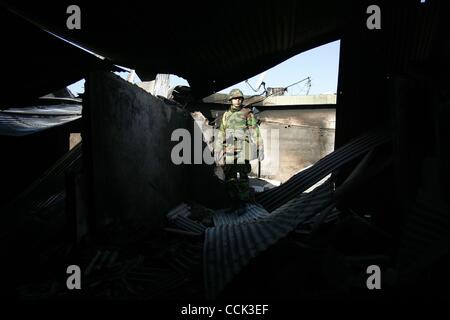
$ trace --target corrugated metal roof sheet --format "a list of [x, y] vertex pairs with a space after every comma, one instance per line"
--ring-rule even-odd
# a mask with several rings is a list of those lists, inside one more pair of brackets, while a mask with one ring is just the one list
[[201, 224], [186, 217], [182, 216], [178, 216], [176, 219], [172, 220], [172, 223], [180, 229], [196, 233], [204, 233], [206, 229], [206, 227]]
[[[143, 255], [139, 255], [134, 258], [112, 263], [111, 265], [105, 266], [107, 260], [102, 258], [109, 257], [100, 251], [92, 260], [90, 264], [86, 269], [91, 271], [86, 273], [84, 279], [85, 288], [87, 296], [115, 298], [125, 298], [138, 297], [150, 299], [151, 298], [161, 298], [167, 296], [171, 296], [187, 281], [186, 271], [180, 272], [165, 264], [158, 263], [160, 261], [149, 258]], [[66, 289], [62, 294], [67, 295]], [[114, 292], [111, 292], [111, 288], [115, 288]]]
[[271, 214], [251, 222], [247, 221], [237, 224], [222, 224], [216, 227], [207, 229], [204, 247], [204, 277], [206, 294], [206, 298], [215, 298], [241, 269], [253, 258], [295, 229], [298, 224], [318, 212], [332, 201], [333, 184], [329, 181], [310, 193], [296, 197], [276, 210]]
[[121, 70], [105, 60], [100, 59], [89, 53], [66, 42], [41, 29], [6, 9], [3, 1], [0, 5], [0, 30], [2, 42], [2, 70], [7, 77], [2, 82], [2, 93], [0, 97], [0, 108], [20, 102], [26, 103], [49, 93], [54, 92], [83, 78], [88, 72], [99, 69], [120, 71]]
[[382, 132], [369, 133], [357, 138], [338, 149], [334, 151], [318, 161], [311, 167], [295, 175], [282, 185], [260, 193], [255, 196], [258, 203], [262, 205], [270, 212], [274, 210], [303, 192], [329, 174], [341, 166], [379, 145], [385, 143], [391, 139], [388, 133]]
[[72, 103], [68, 104], [49, 105], [45, 105], [39, 106], [39, 105], [28, 107], [14, 108], [10, 108], [0, 111], [1, 113], [8, 114], [17, 114], [35, 116], [61, 116], [65, 115], [69, 116], [82, 115], [82, 106], [80, 102], [76, 104]]
[[219, 210], [215, 211], [213, 217], [214, 225], [218, 226], [226, 224], [237, 224], [245, 222], [249, 222], [257, 220], [265, 217], [270, 214], [261, 206], [254, 204], [247, 204], [245, 208], [245, 212], [240, 215], [236, 211], [232, 212], [228, 212], [224, 209]]
[[[148, 299], [162, 297], [169, 294], [173, 291], [175, 291], [186, 282], [186, 276], [182, 274], [169, 270], [154, 268], [141, 268], [139, 269], [135, 268], [125, 274], [122, 279], [129, 284], [128, 291], [129, 289], [128, 295], [144, 297]], [[141, 289], [145, 287], [145, 290]]]
[[181, 274], [189, 274], [201, 268], [202, 261], [203, 241], [197, 241], [193, 242], [189, 241], [184, 241], [181, 247], [178, 246], [174, 248], [173, 254], [170, 255], [166, 260], [172, 268], [176, 270]]
[[206, 227], [200, 223], [188, 218], [191, 214], [191, 209], [186, 203], [182, 203], [170, 211], [167, 215], [168, 220], [173, 224], [182, 230], [188, 231], [196, 233], [204, 233]]
[[62, 104], [64, 105], [50, 106], [40, 106], [21, 108], [13, 108], [1, 111], [0, 112], [0, 135], [9, 136], [22, 136], [31, 134], [76, 120], [81, 118], [82, 107], [81, 104], [76, 105], [72, 104]]
[[[394, 10], [386, 12], [389, 16], [386, 20], [391, 25], [387, 26], [393, 31], [387, 37], [388, 45], [385, 54], [390, 60], [390, 69], [399, 72], [404, 72], [412, 62], [417, 63], [421, 63], [428, 60], [433, 48], [433, 42], [435, 41], [436, 31], [440, 22], [439, 16], [441, 10], [445, 10], [445, 1], [426, 1], [429, 3], [423, 4], [417, 3], [411, 6], [405, 6], [395, 7]], [[404, 30], [408, 30], [407, 34]]]
[[190, 207], [185, 203], [181, 203], [181, 204], [174, 208], [168, 213], [167, 214], [167, 218], [170, 220], [176, 219], [178, 216], [182, 216], [186, 217], [190, 215], [191, 214], [190, 209]]
[[[5, 221], [11, 219], [16, 219], [20, 218], [21, 214], [33, 216], [46, 217], [48, 212], [53, 212], [51, 209], [57, 206], [64, 208], [65, 200], [65, 173], [69, 170], [73, 170], [77, 171], [81, 169], [82, 163], [82, 147], [80, 143], [65, 155], [39, 178], [33, 183], [21, 194], [14, 200], [1, 209], [1, 213], [5, 213], [4, 217]], [[7, 226], [8, 222], [1, 225]], [[8, 232], [11, 230], [3, 230]]]
[[[141, 79], [152, 80], [157, 73], [172, 73], [187, 79], [197, 97], [202, 97], [244, 80], [253, 75], [263, 71], [303, 51], [339, 38], [339, 29], [345, 22], [346, 5], [329, 0], [319, 1], [280, 0], [276, 3], [266, 0], [254, 4], [241, 1], [229, 1], [225, 3], [212, 3], [180, 2], [175, 8], [171, 2], [160, 2], [160, 10], [154, 10], [153, 4], [145, 2], [130, 3], [126, 6], [96, 6], [89, 3], [82, 4], [83, 24], [90, 26], [73, 32], [60, 23], [62, 13], [68, 7], [63, 4], [48, 6], [25, 4], [17, 0], [9, 2], [8, 7], [56, 34], [94, 52], [110, 59], [117, 64], [135, 68]], [[154, 25], [165, 26], [152, 34], [152, 42], [162, 44], [149, 46], [139, 30], [148, 30], [148, 20]], [[120, 39], [121, 46], [117, 45], [118, 35], [123, 35]], [[123, 15], [133, 19], [120, 19]], [[160, 12], [168, 12], [167, 16]]]

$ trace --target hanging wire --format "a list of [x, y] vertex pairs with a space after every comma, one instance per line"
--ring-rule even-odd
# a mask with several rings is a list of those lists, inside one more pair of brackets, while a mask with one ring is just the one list
[[[273, 91], [269, 94], [266, 88], [266, 84], [263, 80], [257, 89], [253, 88], [247, 79], [245, 82], [254, 92], [258, 92], [262, 86], [264, 88], [263, 92], [253, 95], [245, 99], [250, 102], [245, 105], [245, 107], [249, 107], [257, 103], [263, 102], [265, 100], [269, 97], [273, 95], [275, 92]], [[288, 88], [303, 82], [306, 81], [307, 92], [306, 94], [308, 96], [311, 85], [311, 77], [309, 76], [289, 85], [285, 87], [284, 86], [282, 91], [287, 92]], [[255, 97], [259, 97], [258, 96], [262, 98], [257, 100], [252, 101]], [[227, 103], [227, 100], [224, 100], [223, 103]]]
[[[262, 102], [266, 99], [274, 94], [275, 92], [273, 91], [269, 94], [265, 86], [265, 82], [262, 82], [258, 89], [262, 86], [264, 87], [264, 91], [260, 94], [253, 95], [246, 100], [250, 100], [255, 97], [265, 95], [265, 97], [261, 99], [253, 101], [247, 104], [246, 107], [248, 107], [254, 104]], [[285, 87], [284, 86], [282, 91], [287, 92], [288, 88], [303, 82], [306, 81], [305, 86], [306, 88], [307, 86], [307, 91], [306, 95], [308, 95], [310, 90], [311, 84], [311, 77], [309, 76], [305, 78], [296, 82]], [[246, 82], [255, 92], [258, 91], [251, 87], [247, 79]]]
[[260, 90], [261, 86], [262, 86], [264, 90], [263, 93], [266, 91], [265, 83], [263, 80], [261, 83], [258, 87], [257, 89], [254, 89], [249, 82], [248, 80], [249, 79], [245, 80], [245, 82], [254, 92], [258, 92]]
[[299, 94], [303, 93], [301, 92], [306, 92], [306, 95], [308, 95], [311, 87], [311, 78], [309, 77], [306, 78], [301, 80], [290, 85], [284, 88], [287, 93], [289, 91], [288, 88], [292, 87], [301, 83], [302, 82], [307, 81], [302, 85], [304, 86], [298, 87], [298, 93], [297, 90], [290, 91], [290, 95]]

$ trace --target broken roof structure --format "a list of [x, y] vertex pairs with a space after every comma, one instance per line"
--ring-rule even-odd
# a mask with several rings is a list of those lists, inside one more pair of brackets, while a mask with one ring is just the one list
[[[99, 6], [87, 2], [80, 7], [83, 21], [80, 30], [69, 30], [65, 23], [67, 4], [63, 2], [56, 4], [30, 4], [17, 1], [6, 2], [7, 14], [14, 12], [13, 17], [18, 20], [18, 16], [72, 42], [96, 53], [118, 65], [122, 65], [136, 70], [137, 74], [145, 81], [154, 79], [157, 73], [170, 73], [185, 78], [189, 83], [196, 97], [201, 98], [245, 79], [250, 75], [259, 73], [298, 53], [338, 38], [338, 31], [343, 25], [343, 17], [349, 15], [346, 7], [331, 1], [321, 1], [309, 4], [296, 1], [281, 1], [275, 5], [270, 1], [263, 1], [256, 5], [234, 1], [229, 2], [218, 10], [217, 6], [197, 3], [178, 3], [175, 11], [171, 3], [160, 3], [157, 10], [152, 4], [130, 3], [124, 8], [115, 5]], [[27, 51], [25, 45], [29, 45], [28, 50], [37, 47], [46, 50], [38, 53], [42, 62], [46, 61], [52, 66], [52, 59], [66, 55], [63, 42], [60, 49], [54, 44], [43, 45], [40, 37], [14, 46], [18, 53]], [[153, 32], [150, 39], [144, 38], [138, 30], [150, 30], [153, 26], [165, 26]], [[24, 31], [23, 38], [33, 38]], [[4, 20], [5, 25], [11, 25], [11, 20]], [[86, 55], [91, 61], [96, 60], [93, 56]], [[75, 59], [81, 62], [88, 64], [87, 60]], [[249, 14], [236, 15], [236, 11]], [[84, 69], [72, 67], [80, 72]], [[232, 15], [234, 23], [229, 23]], [[55, 76], [61, 71], [55, 70]], [[65, 72], [66, 77], [71, 73]]]
[[[77, 295], [67, 291], [61, 272], [73, 260], [85, 270], [86, 290], [81, 294], [91, 298], [173, 298], [226, 299], [232, 297], [284, 298], [414, 296], [448, 297], [450, 249], [450, 152], [446, 129], [450, 116], [450, 92], [447, 79], [450, 55], [450, 44], [446, 31], [448, 1], [380, 1], [381, 29], [369, 25], [369, 1], [352, 2], [283, 0], [275, 2], [264, 0], [255, 5], [231, 0], [218, 9], [215, 5], [184, 2], [180, 4], [160, 3], [158, 10], [150, 3], [109, 4], [97, 7], [90, 3], [81, 4], [81, 29], [69, 30], [66, 25], [68, 2], [26, 4], [22, 1], [3, 1], [0, 6], [0, 27], [5, 45], [3, 66], [8, 77], [0, 95], [2, 130], [17, 133], [14, 140], [0, 140], [5, 155], [15, 155], [6, 168], [13, 168], [19, 159], [31, 166], [53, 148], [69, 132], [52, 132], [51, 128], [28, 135], [21, 134], [55, 125], [54, 120], [32, 125], [22, 119], [30, 113], [79, 121], [83, 142], [69, 152], [59, 152], [58, 161], [34, 171], [33, 181], [0, 204], [3, 217], [0, 248], [7, 255], [1, 273], [8, 276], [4, 291], [22, 298], [73, 297]], [[202, 118], [193, 119], [190, 112], [200, 109], [203, 98], [269, 68], [298, 53], [340, 38], [341, 48], [336, 108], [335, 150], [279, 186], [258, 194], [244, 214], [224, 214], [227, 203], [224, 186], [214, 175], [212, 165], [175, 165], [170, 159], [173, 146], [172, 132], [179, 128], [192, 133]], [[185, 105], [153, 96], [111, 73], [119, 65], [136, 70], [142, 80], [151, 80], [159, 73], [172, 73], [187, 79], [191, 88], [177, 93], [189, 96]], [[36, 99], [85, 77], [86, 90], [81, 106], [76, 104], [39, 108]], [[367, 267], [375, 265], [381, 268], [384, 292], [367, 287]], [[32, 150], [31, 156], [16, 144], [31, 135], [39, 136], [40, 147], [52, 139], [52, 148]], [[313, 190], [307, 190], [325, 177], [330, 177]], [[204, 151], [210, 140], [203, 139], [200, 146]]]
[[11, 136], [19, 136], [31, 134], [50, 128], [71, 122], [81, 118], [81, 104], [61, 104], [54, 106], [40, 106], [17, 108], [9, 108], [4, 111], [0, 111], [0, 135]]

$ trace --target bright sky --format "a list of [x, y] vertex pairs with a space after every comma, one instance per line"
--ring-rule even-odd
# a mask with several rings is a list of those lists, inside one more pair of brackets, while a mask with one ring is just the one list
[[[266, 71], [264, 80], [266, 87], [286, 87], [299, 81], [307, 77], [311, 77], [311, 86], [309, 94], [332, 93], [336, 93], [339, 61], [339, 55], [340, 41], [336, 41], [299, 54], [289, 59]], [[288, 88], [286, 95], [306, 95], [306, 81]], [[228, 93], [230, 89], [236, 87], [242, 90], [246, 94], [256, 94], [244, 81], [221, 91]], [[248, 80], [254, 89], [259, 75], [256, 75]]]
[[[335, 41], [302, 53], [295, 56], [266, 71], [264, 79], [266, 87], [286, 87], [307, 77], [311, 77], [311, 87], [308, 94], [336, 93], [339, 61], [339, 53], [340, 41]], [[306, 95], [306, 81], [289, 88], [286, 95]], [[227, 94], [232, 88], [239, 88], [247, 95], [257, 94], [244, 82], [242, 82], [220, 91]], [[84, 80], [81, 80], [76, 83], [69, 86], [69, 89], [75, 94], [84, 92]], [[177, 85], [188, 85], [187, 81], [172, 74], [170, 80], [170, 86], [173, 87]], [[255, 75], [248, 80], [251, 85], [255, 88], [257, 79], [259, 75]], [[129, 72], [116, 73], [126, 79]], [[140, 81], [137, 76], [135, 81]], [[262, 88], [257, 92], [262, 93]]]

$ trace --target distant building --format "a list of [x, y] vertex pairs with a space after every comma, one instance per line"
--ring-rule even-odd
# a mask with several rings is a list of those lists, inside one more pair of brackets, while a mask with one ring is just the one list
[[282, 87], [277, 87], [271, 88], [273, 87], [268, 87], [267, 90], [267, 95], [270, 96], [283, 96], [286, 90]]

